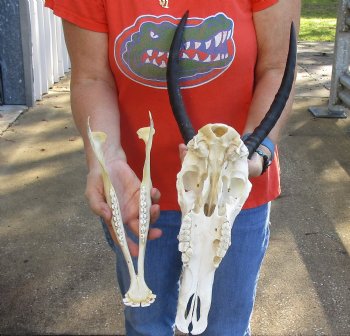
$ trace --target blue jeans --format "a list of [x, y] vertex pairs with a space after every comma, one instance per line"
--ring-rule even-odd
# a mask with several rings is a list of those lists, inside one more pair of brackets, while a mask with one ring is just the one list
[[[235, 221], [232, 232], [232, 244], [215, 274], [211, 307], [208, 319], [208, 327], [202, 335], [211, 336], [237, 336], [250, 335], [249, 324], [254, 302], [259, 272], [269, 239], [269, 223], [270, 203], [256, 208], [241, 211]], [[127, 336], [167, 336], [174, 335], [174, 323], [176, 314], [179, 278], [181, 271], [181, 255], [178, 251], [178, 243], [177, 236], [180, 228], [181, 214], [176, 211], [163, 211], [155, 226], [163, 230], [162, 238], [148, 242], [145, 261], [145, 280], [150, 289], [157, 295], [156, 300], [151, 306], [139, 308], [125, 307], [125, 323]], [[126, 264], [120, 249], [113, 242], [103, 222], [104, 228], [108, 242], [117, 255], [117, 278], [123, 297], [129, 287], [130, 279]]]

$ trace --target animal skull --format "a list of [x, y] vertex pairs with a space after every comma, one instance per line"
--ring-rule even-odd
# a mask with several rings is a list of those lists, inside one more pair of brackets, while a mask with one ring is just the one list
[[231, 225], [249, 194], [251, 186], [248, 180], [248, 165], [247, 160], [251, 158], [259, 146], [268, 135], [280, 117], [288, 100], [294, 81], [297, 47], [294, 24], [291, 23], [289, 50], [285, 70], [280, 87], [270, 107], [262, 121], [242, 143], [237, 132], [229, 126], [218, 124], [204, 126], [197, 135], [188, 116], [182, 97], [179, 82], [181, 75], [179, 53], [184, 44], [183, 35], [189, 12], [187, 11], [181, 19], [176, 29], [171, 45], [167, 66], [167, 83], [169, 98], [173, 113], [185, 143], [189, 148], [177, 179], [178, 198], [182, 213], [182, 222], [179, 237], [179, 249], [182, 253], [183, 270], [180, 288], [176, 325], [182, 332], [188, 332], [188, 325], [192, 323], [192, 334], [198, 334], [204, 331], [207, 325], [207, 318], [211, 302], [211, 289], [213, 284], [215, 270], [219, 265], [230, 244]]
[[[182, 222], [179, 237], [179, 249], [182, 254], [183, 267], [176, 321], [177, 328], [183, 332], [188, 332], [188, 328], [191, 322], [193, 328], [191, 333], [195, 335], [202, 333], [207, 328], [207, 318], [211, 304], [212, 288], [215, 272], [231, 243], [231, 230], [234, 219], [240, 211], [251, 190], [251, 184], [248, 179], [248, 151], [240, 138], [239, 133], [229, 126], [222, 124], [208, 124], [199, 130], [198, 134], [188, 143], [188, 150], [177, 178], [178, 201], [180, 205], [182, 214]], [[200, 316], [196, 315], [200, 310]]]
[[92, 132], [88, 121], [88, 135], [90, 143], [101, 167], [105, 194], [107, 202], [112, 210], [112, 227], [127, 264], [131, 280], [130, 287], [123, 300], [125, 305], [135, 307], [143, 306], [148, 306], [154, 302], [156, 297], [148, 287], [144, 279], [144, 261], [148, 231], [149, 229], [151, 200], [150, 193], [152, 186], [150, 174], [150, 153], [152, 145], [153, 136], [155, 132], [152, 118], [149, 112], [150, 120], [150, 127], [140, 128], [137, 133], [140, 139], [144, 141], [146, 145], [146, 155], [143, 173], [143, 177], [140, 188], [139, 217], [139, 242], [138, 275], [136, 273], [129, 250], [127, 245], [125, 232], [117, 196], [106, 167], [102, 149], [107, 137], [106, 133], [100, 132]]

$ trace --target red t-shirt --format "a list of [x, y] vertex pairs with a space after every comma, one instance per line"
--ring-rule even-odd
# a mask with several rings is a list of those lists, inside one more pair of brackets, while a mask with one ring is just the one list
[[[148, 111], [152, 112], [156, 133], [154, 137], [151, 158], [152, 184], [162, 192], [161, 210], [178, 209], [176, 186], [176, 176], [180, 169], [180, 163], [178, 155], [178, 144], [183, 142], [171, 110], [166, 88], [166, 70], [167, 54], [177, 24], [185, 11], [189, 9], [189, 17], [185, 31], [185, 49], [181, 59], [182, 75], [181, 84], [184, 101], [193, 126], [196, 130], [209, 123], [224, 123], [233, 127], [241, 134], [245, 125], [254, 87], [254, 71], [257, 54], [256, 35], [252, 16], [253, 12], [265, 9], [279, 1], [277, 0], [233, 0], [227, 1], [199, 0], [169, 0], [169, 8], [160, 7], [159, 0], [134, 0], [46, 0], [46, 5], [52, 9], [55, 14], [85, 29], [109, 34], [109, 61], [116, 81], [121, 120], [122, 145], [126, 153], [129, 164], [141, 178], [145, 154], [144, 143], [137, 138], [136, 130], [149, 124]], [[250, 208], [269, 202], [280, 194], [278, 154], [273, 163], [264, 175], [251, 179], [253, 188], [244, 208]]]

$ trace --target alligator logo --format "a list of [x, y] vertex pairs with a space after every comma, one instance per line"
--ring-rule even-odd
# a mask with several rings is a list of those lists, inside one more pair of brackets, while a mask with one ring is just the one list
[[[129, 78], [143, 85], [162, 89], [166, 89], [166, 69], [170, 46], [176, 27], [180, 19], [167, 15], [157, 17], [153, 16], [143, 16], [138, 18], [133, 25], [127, 28], [115, 39], [114, 54], [116, 63], [120, 70]], [[206, 18], [189, 18], [187, 24], [184, 35], [184, 42], [180, 57], [181, 78], [179, 83], [183, 89], [202, 85], [220, 76], [230, 65], [233, 61], [235, 56], [235, 46], [233, 38], [234, 22], [221, 12], [213, 16]]]

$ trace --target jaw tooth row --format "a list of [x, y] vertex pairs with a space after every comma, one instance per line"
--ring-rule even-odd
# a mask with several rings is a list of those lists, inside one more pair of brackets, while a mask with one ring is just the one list
[[190, 216], [186, 215], [183, 219], [180, 230], [179, 236], [178, 238], [179, 242], [179, 246], [178, 248], [181, 253], [182, 251], [182, 261], [185, 267], [186, 266], [187, 266], [193, 253], [193, 249], [192, 249], [190, 241], [191, 241], [191, 235], [192, 221]]
[[[228, 249], [231, 244], [231, 226], [229, 222], [227, 221], [223, 223], [219, 240], [220, 240], [218, 248], [216, 254], [216, 256], [222, 259], [225, 255]], [[216, 267], [221, 263], [219, 262]]]
[[123, 247], [125, 243], [125, 233], [122, 220], [121, 218], [119, 206], [117, 197], [113, 188], [110, 189], [110, 194], [112, 206], [111, 205], [112, 211], [112, 223], [115, 228], [115, 232], [119, 243]]
[[147, 193], [146, 186], [142, 185], [140, 191], [140, 201], [139, 216], [139, 220], [140, 224], [139, 229], [140, 233], [139, 238], [141, 242], [145, 243], [147, 236], [148, 231], [149, 213], [147, 206]]

